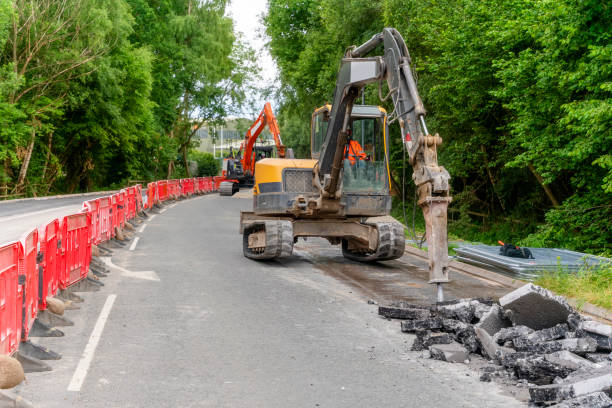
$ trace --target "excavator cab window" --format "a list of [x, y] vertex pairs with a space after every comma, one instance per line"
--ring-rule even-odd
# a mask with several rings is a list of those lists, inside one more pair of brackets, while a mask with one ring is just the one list
[[345, 149], [343, 183], [343, 189], [347, 192], [385, 192], [388, 188], [388, 179], [386, 157], [386, 145], [384, 139], [386, 135], [384, 117], [353, 117], [350, 124], [349, 141]]
[[329, 111], [325, 106], [315, 111], [313, 115], [311, 126], [311, 155], [313, 159], [318, 159], [326, 134], [329, 122]]

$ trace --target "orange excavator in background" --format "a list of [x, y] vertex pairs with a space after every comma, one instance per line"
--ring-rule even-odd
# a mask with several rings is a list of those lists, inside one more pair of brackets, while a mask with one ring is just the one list
[[270, 103], [266, 102], [261, 112], [246, 133], [245, 138], [240, 148], [235, 157], [230, 149], [230, 156], [224, 159], [222, 169], [222, 179], [219, 185], [220, 195], [230, 196], [236, 193], [240, 187], [250, 187], [254, 184], [255, 163], [262, 158], [272, 157], [273, 146], [256, 146], [255, 143], [266, 126], [268, 127], [274, 139], [278, 158], [293, 157], [292, 149], [287, 149], [282, 143], [278, 125]]

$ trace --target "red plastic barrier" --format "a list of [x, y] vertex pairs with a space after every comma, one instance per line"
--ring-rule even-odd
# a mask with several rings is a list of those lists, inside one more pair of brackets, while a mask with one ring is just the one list
[[22, 247], [21, 243], [17, 242], [0, 247], [0, 354], [6, 355], [10, 355], [17, 351], [21, 339], [22, 323], [23, 297], [23, 287], [19, 283], [19, 267], [22, 251]]
[[60, 222], [56, 219], [47, 224], [44, 229], [39, 233], [40, 243], [40, 250], [42, 253], [42, 263], [38, 264], [42, 268], [42, 272], [38, 278], [42, 280], [39, 284], [39, 310], [45, 310], [47, 306], [46, 298], [57, 294], [59, 286], [59, 259], [61, 240]]
[[176, 199], [180, 198], [181, 195], [180, 190], [180, 181], [178, 180], [168, 180], [169, 188], [169, 196], [172, 198]]
[[102, 240], [101, 223], [99, 207], [100, 207], [100, 198], [95, 200], [91, 200], [83, 203], [83, 211], [89, 214], [91, 219], [90, 236], [92, 245], [98, 245]]
[[161, 180], [156, 183], [157, 185], [157, 191], [158, 195], [157, 197], [160, 202], [166, 201], [169, 197], [169, 187], [168, 180]]
[[149, 209], [153, 207], [154, 205], [158, 203], [157, 188], [157, 183], [155, 182], [151, 182], [153, 183], [148, 183], [147, 187], [146, 200], [146, 208]]
[[135, 192], [136, 190], [134, 186], [126, 188], [124, 193], [125, 201], [125, 205], [124, 212], [126, 221], [131, 219], [135, 217], [136, 211], [136, 201]]
[[89, 228], [91, 221], [88, 213], [80, 213], [67, 216], [63, 218], [61, 226], [61, 240], [59, 282], [60, 289], [64, 289], [85, 278], [88, 274], [91, 257], [91, 242], [89, 238]]
[[194, 190], [193, 179], [182, 179], [179, 181], [181, 196], [186, 197], [190, 196], [194, 194]]
[[39, 287], [39, 273], [37, 256], [39, 247], [38, 234], [38, 230], [36, 228], [21, 239], [23, 248], [22, 257], [19, 267], [19, 273], [21, 281], [25, 280], [23, 290], [22, 340], [27, 340], [31, 328], [37, 315], [38, 309]]
[[116, 229], [115, 229], [118, 224], [118, 220], [117, 213], [118, 213], [117, 206], [117, 194], [109, 196], [110, 200], [110, 208], [111, 206], [110, 213], [110, 234], [111, 238], [115, 237], [116, 233]]
[[120, 192], [115, 194], [116, 200], [116, 206], [117, 210], [116, 217], [116, 222], [115, 226], [122, 228], [124, 228], [125, 223], [126, 219], [126, 213], [128, 209], [128, 204], [126, 198], [126, 194], [125, 190], [121, 190]]
[[112, 218], [111, 214], [112, 206], [111, 197], [107, 196], [99, 199], [99, 206], [98, 210], [99, 218], [99, 231], [100, 241], [98, 242], [103, 242], [109, 240], [112, 236]]
[[142, 196], [142, 187], [140, 184], [136, 184], [138, 185], [134, 186], [135, 191], [136, 207], [135, 206], [136, 210], [134, 217], [140, 213], [144, 210], [144, 206]]

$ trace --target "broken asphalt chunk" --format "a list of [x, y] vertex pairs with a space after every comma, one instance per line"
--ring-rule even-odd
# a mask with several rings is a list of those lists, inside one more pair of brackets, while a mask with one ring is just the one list
[[[568, 339], [556, 340], [529, 345], [522, 348], [521, 351], [525, 351], [540, 354], [551, 353], [564, 350], [570, 351], [577, 354], [582, 354], [596, 351], [597, 348], [597, 344], [595, 340], [590, 338], [572, 338]], [[516, 346], [516, 338], [514, 341]]]
[[510, 322], [507, 321], [502, 315], [502, 311], [500, 307], [494, 304], [487, 313], [483, 315], [476, 327], [482, 328], [484, 330], [490, 335], [493, 336], [503, 328], [511, 326]]
[[517, 337], [513, 339], [514, 346], [518, 351], [526, 349], [533, 345], [563, 338], [569, 329], [567, 324], [561, 323], [550, 328], [539, 330], [525, 336]]
[[612, 406], [612, 399], [606, 394], [602, 392], [597, 392], [566, 400], [549, 408], [608, 408]]
[[530, 388], [529, 391], [532, 402], [547, 402], [560, 401], [565, 399], [578, 397], [601, 391], [606, 392], [612, 389], [612, 372], [608, 369], [604, 370], [603, 369], [588, 372], [575, 376], [569, 376], [564, 382], [557, 384], [544, 385]]
[[431, 354], [431, 358], [452, 363], [461, 363], [469, 360], [469, 352], [463, 346], [455, 342], [448, 344], [443, 344], [433, 345], [428, 348]]
[[404, 308], [385, 306], [380, 306], [378, 309], [378, 315], [388, 318], [401, 319], [419, 320], [428, 318], [431, 316], [431, 312], [426, 309], [408, 308]]
[[505, 314], [515, 325], [524, 325], [536, 330], [548, 328], [560, 323], [566, 322], [569, 315], [574, 312], [567, 302], [563, 297], [555, 295], [551, 292], [543, 288], [530, 283], [514, 291], [507, 294], [499, 299], [500, 305], [504, 308]]
[[416, 351], [421, 351], [429, 348], [429, 346], [437, 344], [449, 344], [453, 342], [453, 337], [448, 333], [433, 333], [429, 331], [417, 331], [417, 336], [412, 346], [411, 350]]
[[414, 332], [418, 330], [442, 329], [442, 319], [437, 317], [433, 318], [422, 319], [416, 320], [406, 320], [401, 322], [401, 332]]
[[493, 336], [494, 340], [499, 344], [504, 344], [505, 342], [513, 340], [514, 338], [526, 336], [534, 332], [534, 330], [526, 326], [518, 325], [520, 326], [515, 326], [511, 327], [503, 328], [499, 331]]

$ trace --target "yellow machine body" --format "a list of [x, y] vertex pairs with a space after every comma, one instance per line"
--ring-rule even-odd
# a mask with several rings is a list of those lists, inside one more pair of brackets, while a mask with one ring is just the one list
[[310, 159], [289, 159], [267, 158], [259, 161], [255, 164], [255, 182], [253, 192], [254, 195], [270, 192], [282, 192], [283, 174], [284, 169], [313, 169], [317, 161]]

